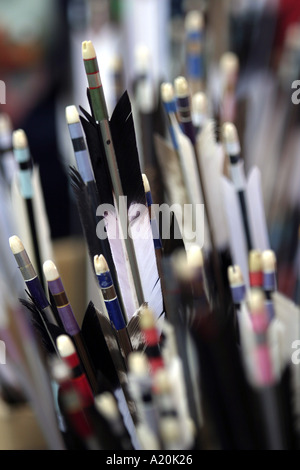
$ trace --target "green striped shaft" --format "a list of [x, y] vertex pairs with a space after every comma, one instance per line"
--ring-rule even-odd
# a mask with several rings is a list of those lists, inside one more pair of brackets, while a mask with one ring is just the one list
[[[87, 59], [83, 59], [89, 87], [93, 111], [95, 118], [99, 125], [104, 146], [107, 161], [111, 178], [119, 215], [120, 215], [119, 206], [122, 197], [124, 197], [124, 194], [119, 174], [118, 166], [110, 130], [109, 123], [108, 113], [102, 85], [99, 70], [97, 58], [95, 57]], [[134, 248], [132, 240], [128, 234], [127, 227], [123, 227], [123, 218], [121, 213], [121, 223], [123, 231], [125, 235], [124, 239], [129, 261], [131, 268], [136, 290], [139, 305], [144, 304], [144, 295]]]
[[105, 99], [101, 80], [99, 70], [97, 57], [89, 59], [84, 59], [84, 64], [87, 77], [92, 105], [94, 115], [97, 122], [104, 120], [108, 120], [108, 113]]

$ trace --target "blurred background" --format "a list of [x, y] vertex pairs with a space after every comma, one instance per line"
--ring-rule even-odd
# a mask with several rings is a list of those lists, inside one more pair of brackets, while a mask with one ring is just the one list
[[[299, 107], [291, 103], [292, 82], [299, 78], [300, 52], [300, 5], [298, 0], [109, 0], [1, 0], [0, 5], [0, 78], [6, 84], [6, 101], [1, 104], [0, 112], [9, 118], [12, 129], [23, 128], [27, 134], [33, 160], [39, 167], [52, 241], [60, 259], [67, 253], [67, 248], [84, 262], [85, 251], [81, 244], [82, 237], [81, 228], [68, 177], [69, 165], [74, 164], [74, 157], [65, 117], [65, 107], [71, 104], [89, 109], [86, 94], [87, 83], [81, 53], [81, 42], [92, 39], [96, 50], [105, 94], [110, 115], [122, 91], [127, 90], [131, 96], [142, 169], [148, 175], [156, 203], [163, 203], [165, 196], [165, 186], [156, 156], [153, 141], [154, 132], [163, 134], [166, 123], [160, 101], [160, 84], [164, 81], [172, 82], [177, 76], [186, 74], [186, 39], [185, 18], [190, 10], [202, 11], [204, 20], [203, 61], [204, 88], [211, 104], [210, 113], [216, 120], [217, 133], [221, 122], [215, 104], [220, 99], [221, 59], [226, 52], [233, 52], [238, 60], [238, 70], [234, 87], [236, 103], [235, 113], [231, 116], [239, 131], [246, 171], [257, 164], [262, 173], [262, 188], [271, 245], [277, 256], [279, 290], [293, 298], [296, 284], [298, 261], [297, 257], [300, 191], [300, 159]], [[137, 92], [139, 79], [146, 76], [150, 84], [150, 95], [141, 100]]]

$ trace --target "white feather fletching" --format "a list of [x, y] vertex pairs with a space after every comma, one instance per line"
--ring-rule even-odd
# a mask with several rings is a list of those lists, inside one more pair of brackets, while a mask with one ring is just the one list
[[[193, 147], [189, 138], [181, 130], [174, 116], [171, 116], [172, 124], [178, 145], [178, 150], [183, 177], [188, 194], [189, 201], [193, 206], [193, 210], [194, 212], [197, 205], [203, 205], [203, 199], [199, 177], [198, 170]], [[208, 228], [206, 223], [204, 223], [204, 244], [203, 242], [204, 249], [210, 250], [210, 240]], [[184, 234], [183, 232], [183, 237], [186, 246], [193, 243], [193, 240], [185, 240]], [[193, 212], [193, 219], [195, 220], [196, 213]], [[198, 244], [202, 245], [201, 241], [197, 240]]]
[[154, 313], [157, 319], [163, 312], [163, 301], [161, 288], [161, 284], [158, 272], [155, 253], [152, 231], [149, 214], [147, 207], [139, 204], [131, 204], [128, 211], [129, 225], [129, 234], [132, 238], [139, 270], [145, 302], [147, 302], [149, 307]]
[[160, 281], [157, 266], [152, 232], [148, 210], [145, 206], [137, 204], [131, 204], [128, 213], [128, 234], [122, 234], [119, 219], [116, 212], [111, 211], [105, 212], [105, 220], [107, 233], [118, 278], [122, 297], [128, 320], [129, 321], [133, 316], [140, 306], [138, 305], [135, 288], [125, 247], [123, 236], [129, 236], [132, 238], [137, 262], [145, 301], [155, 314], [157, 319], [163, 311], [163, 301]]
[[117, 274], [124, 307], [126, 311], [126, 315], [128, 320], [132, 317], [139, 306], [137, 300], [134, 284], [132, 277], [128, 258], [126, 253], [124, 241], [116, 212], [108, 211], [105, 215], [105, 219], [107, 234], [115, 267]]
[[198, 153], [207, 194], [208, 210], [211, 216], [212, 222], [212, 227], [216, 243], [216, 247], [220, 249], [227, 247], [229, 243], [228, 228], [224, 208], [222, 190], [218, 180], [223, 173], [224, 159], [225, 157], [223, 147], [216, 142], [214, 128], [215, 128], [215, 124], [213, 120], [208, 120], [199, 134], [197, 139]]
[[254, 245], [255, 249], [262, 251], [270, 249], [270, 246], [265, 214], [263, 200], [261, 185], [261, 175], [260, 171], [257, 167], [253, 167], [249, 173], [247, 180], [247, 198], [249, 214], [249, 218], [251, 229], [252, 238]]
[[187, 191], [183, 179], [180, 163], [173, 148], [169, 142], [158, 134], [155, 134], [154, 138], [155, 146], [159, 162], [160, 168], [162, 172], [167, 193], [167, 198], [170, 205], [174, 204], [178, 204], [181, 206], [188, 203]]
[[[232, 182], [223, 175], [221, 179], [224, 205], [227, 218], [227, 223], [230, 235], [229, 240], [233, 262], [240, 267], [244, 278], [245, 285], [249, 288], [249, 279], [248, 256], [247, 245], [243, 227], [241, 211], [236, 190]], [[246, 197], [251, 235], [255, 249], [262, 251], [269, 249], [270, 245], [263, 202], [261, 189], [260, 172], [258, 168], [254, 166], [251, 170], [247, 179], [246, 188]]]

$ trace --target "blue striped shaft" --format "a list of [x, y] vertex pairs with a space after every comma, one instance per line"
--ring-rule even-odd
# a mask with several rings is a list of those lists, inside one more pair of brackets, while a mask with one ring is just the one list
[[175, 115], [177, 111], [176, 100], [174, 99], [171, 100], [173, 101], [164, 101], [164, 106], [168, 114], [174, 113]]
[[126, 325], [119, 302], [116, 294], [111, 275], [109, 270], [99, 274], [97, 276], [101, 290], [102, 291], [109, 318], [116, 331], [120, 351], [125, 361], [125, 367], [126, 365], [127, 359], [133, 350], [130, 338], [127, 329]]
[[34, 195], [32, 181], [32, 163], [29, 148], [25, 147], [26, 148], [14, 148], [14, 154], [15, 158], [19, 165], [19, 173], [20, 191], [22, 196], [26, 199], [32, 199]]
[[116, 329], [117, 331], [125, 328], [126, 326], [120, 305], [116, 293], [112, 279], [110, 271], [105, 272], [97, 275], [99, 285], [103, 294], [104, 301], [105, 303], [110, 320]]
[[177, 97], [177, 108], [179, 116], [183, 131], [189, 138], [194, 146], [195, 146], [196, 142], [196, 135], [194, 125], [192, 121], [191, 111], [190, 106], [189, 96], [184, 96], [186, 97]]
[[204, 66], [203, 53], [202, 55], [203, 49], [203, 42], [204, 36], [202, 31], [192, 31], [187, 34], [187, 41], [186, 72], [189, 79], [196, 80], [200, 80], [204, 78]]
[[179, 149], [179, 145], [173, 126], [171, 120], [171, 116], [172, 114], [176, 114], [176, 101], [174, 100], [170, 102], [164, 102], [163, 104], [168, 117], [168, 121], [169, 126], [168, 126], [171, 139], [174, 148], [177, 152]]
[[90, 181], [94, 181], [94, 175], [88, 151], [80, 122], [68, 124], [69, 131], [72, 142], [78, 170], [83, 180], [87, 185]]
[[264, 271], [263, 274], [263, 282], [264, 290], [267, 291], [274, 291], [276, 288], [276, 278], [275, 271]]
[[44, 312], [47, 319], [50, 323], [57, 325], [57, 322], [52, 311], [52, 308], [47, 298], [43, 288], [27, 253], [25, 249], [18, 253], [14, 254], [14, 256], [18, 265], [23, 278], [30, 293], [42, 311]]

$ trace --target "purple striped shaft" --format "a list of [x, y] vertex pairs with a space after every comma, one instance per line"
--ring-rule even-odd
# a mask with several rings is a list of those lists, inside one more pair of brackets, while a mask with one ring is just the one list
[[79, 333], [80, 329], [72, 309], [64, 289], [64, 287], [60, 277], [52, 281], [48, 281], [48, 286], [50, 290], [56, 304], [58, 311], [60, 317], [66, 332], [70, 335], [73, 336]]
[[246, 292], [246, 289], [244, 284], [239, 285], [231, 286], [231, 291], [232, 297], [234, 304], [239, 304], [244, 300]]
[[177, 108], [179, 116], [179, 118], [184, 134], [190, 139], [193, 145], [197, 144], [196, 143], [196, 135], [194, 126], [191, 115], [191, 109], [190, 105], [189, 96], [185, 96], [187, 97], [177, 97]]

